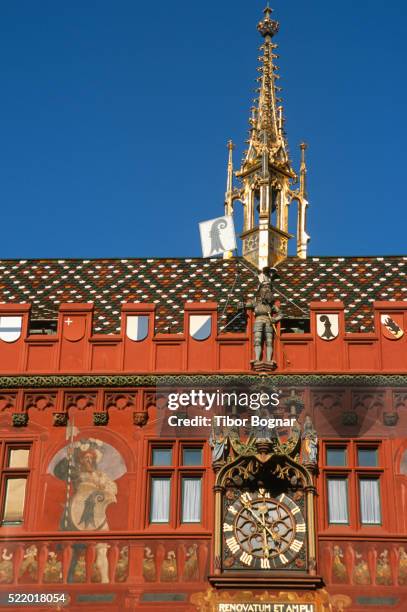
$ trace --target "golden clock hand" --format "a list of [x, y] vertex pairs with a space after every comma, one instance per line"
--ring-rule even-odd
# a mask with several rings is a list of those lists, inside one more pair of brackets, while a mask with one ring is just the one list
[[263, 529], [263, 533], [262, 531], [263, 537], [263, 546], [264, 556], [268, 559], [270, 555], [268, 542], [267, 537], [266, 530]]
[[271, 537], [272, 537], [273, 541], [276, 539], [275, 534], [270, 530], [266, 524], [264, 518], [264, 523], [260, 518], [260, 522], [258, 516], [253, 510], [249, 504], [249, 502], [243, 502], [244, 507], [246, 508], [255, 519], [257, 523], [259, 523], [261, 527], [268, 532]]

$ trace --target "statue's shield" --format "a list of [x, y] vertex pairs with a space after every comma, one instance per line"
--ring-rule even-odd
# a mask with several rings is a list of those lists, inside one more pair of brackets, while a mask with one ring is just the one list
[[85, 486], [81, 486], [71, 499], [70, 508], [71, 521], [75, 528], [79, 530], [100, 530], [107, 527], [106, 510], [107, 505], [114, 500], [107, 499], [105, 491], [93, 487]]

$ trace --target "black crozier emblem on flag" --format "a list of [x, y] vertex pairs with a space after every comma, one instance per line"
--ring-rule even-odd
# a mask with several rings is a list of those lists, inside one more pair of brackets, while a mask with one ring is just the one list
[[233, 219], [231, 216], [225, 216], [199, 223], [203, 256], [204, 257], [211, 257], [225, 253], [234, 251], [236, 248], [236, 240]]
[[211, 226], [210, 231], [211, 247], [211, 251], [210, 255], [217, 254], [224, 251], [225, 249], [222, 243], [220, 231], [221, 229], [225, 229], [227, 227], [227, 223], [225, 219], [221, 218], [214, 221]]

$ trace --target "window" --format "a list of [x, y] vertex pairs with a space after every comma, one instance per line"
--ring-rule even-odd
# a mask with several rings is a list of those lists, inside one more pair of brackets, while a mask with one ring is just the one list
[[346, 448], [327, 447], [327, 456], [326, 463], [328, 466], [345, 467], [346, 465]]
[[151, 482], [151, 512], [150, 519], [152, 523], [168, 523], [170, 516], [170, 492], [171, 478], [166, 478], [152, 477]]
[[166, 525], [170, 527], [178, 527], [182, 525], [202, 523], [203, 501], [203, 479], [204, 475], [203, 456], [203, 443], [197, 444], [186, 443], [182, 441], [173, 441], [169, 443], [151, 443], [149, 451], [149, 465], [147, 466], [149, 482], [149, 497], [150, 501], [148, 522], [152, 525]]
[[379, 444], [357, 440], [350, 440], [346, 442], [330, 443], [325, 443], [325, 464], [323, 468], [325, 485], [327, 523], [331, 525], [344, 526], [348, 525], [353, 528], [375, 527], [382, 525], [381, 488], [381, 476], [384, 470], [380, 466], [381, 454]]
[[182, 480], [182, 523], [199, 523], [201, 520], [201, 510], [202, 478], [196, 478], [184, 477]]
[[198, 466], [202, 465], [202, 448], [183, 448], [183, 466]]
[[367, 525], [381, 525], [381, 520], [380, 491], [379, 486], [379, 480], [370, 478], [360, 478], [359, 482], [360, 496], [360, 519], [362, 524]]
[[154, 448], [152, 451], [152, 466], [172, 466], [172, 448]]
[[349, 520], [348, 511], [348, 482], [346, 478], [328, 478], [328, 499], [329, 519], [329, 523], [344, 524], [348, 524]]
[[358, 448], [358, 465], [361, 467], [377, 467], [378, 463], [378, 457], [377, 448]]
[[24, 518], [24, 514], [27, 484], [29, 475], [30, 446], [8, 442], [4, 442], [0, 446], [1, 468], [1, 493], [2, 491], [1, 522], [2, 525], [22, 525]]

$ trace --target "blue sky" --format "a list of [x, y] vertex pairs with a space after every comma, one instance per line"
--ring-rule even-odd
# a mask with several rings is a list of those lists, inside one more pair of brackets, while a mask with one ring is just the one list
[[[1, 227], [0, 258], [200, 256], [198, 222], [223, 214], [226, 164], [226, 142], [230, 137], [237, 143], [236, 163], [243, 150], [261, 40], [255, 28], [265, 4], [259, 0], [225, 0], [194, 3], [186, 0], [143, 2], [131, 0], [71, 0], [67, 2], [21, 0], [0, 4], [0, 48], [3, 62], [0, 109], [0, 189]], [[407, 38], [405, 34], [407, 6], [404, 0], [332, 3], [325, 0], [275, 0], [272, 4], [281, 26], [278, 42], [288, 138], [294, 163], [298, 162], [297, 145], [303, 139], [309, 143], [310, 255], [407, 254], [405, 177], [407, 160], [406, 93]]]

